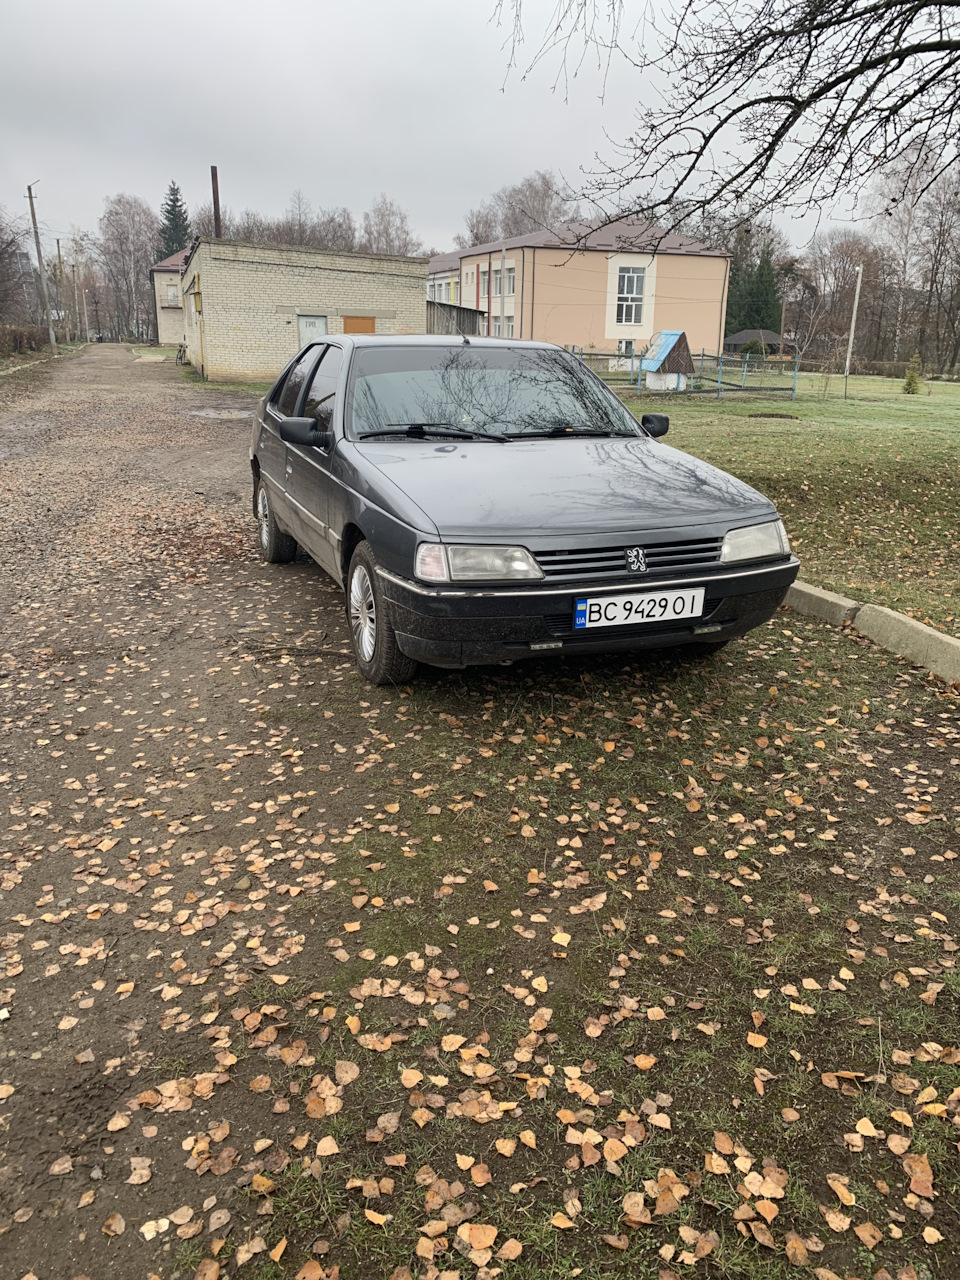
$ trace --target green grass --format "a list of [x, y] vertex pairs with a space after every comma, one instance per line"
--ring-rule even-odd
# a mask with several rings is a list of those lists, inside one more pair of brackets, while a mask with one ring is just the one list
[[264, 396], [273, 385], [274, 380], [266, 381], [219, 381], [202, 378], [197, 370], [190, 365], [180, 366], [178, 371], [181, 377], [192, 386], [213, 391], [219, 391], [242, 392], [258, 398]]
[[[960, 635], [960, 577], [955, 570], [960, 548], [960, 467], [960, 382], [925, 382], [920, 396], [903, 395], [901, 380], [851, 377], [848, 399], [844, 400], [842, 376], [800, 375], [796, 400], [726, 395], [720, 400], [708, 397], [626, 397], [637, 413], [661, 404], [671, 417], [669, 443], [733, 473], [776, 502], [802, 564], [803, 579], [862, 601], [891, 607], [954, 635]], [[797, 419], [756, 417], [765, 414], [791, 414]]]
[[[285, 1069], [236, 1035], [235, 1097], [264, 1069], [292, 1107], [282, 1126], [335, 1137], [340, 1150], [314, 1179], [297, 1153], [277, 1181], [265, 1237], [290, 1240], [280, 1273], [293, 1274], [319, 1236], [346, 1280], [418, 1265], [413, 1252], [429, 1212], [415, 1174], [424, 1165], [466, 1186], [457, 1203], [476, 1203], [475, 1218], [525, 1246], [504, 1279], [659, 1275], [667, 1246], [682, 1248], [679, 1227], [717, 1232], [721, 1243], [697, 1273], [773, 1279], [795, 1274], [782, 1253], [788, 1229], [826, 1242], [811, 1264], [860, 1277], [911, 1263], [946, 1276], [957, 1259], [951, 1242], [930, 1249], [920, 1235], [926, 1220], [910, 1211], [900, 1240], [887, 1235], [871, 1259], [851, 1232], [830, 1233], [818, 1205], [835, 1203], [826, 1173], [847, 1174], [858, 1199], [852, 1220], [886, 1225], [908, 1188], [901, 1162], [875, 1138], [858, 1154], [843, 1139], [863, 1116], [890, 1132], [894, 1107], [915, 1113], [912, 1150], [928, 1154], [938, 1194], [932, 1221], [952, 1243], [960, 1190], [950, 1120], [922, 1115], [889, 1084], [891, 1052], [949, 1040], [960, 994], [946, 938], [955, 934], [956, 861], [942, 861], [960, 833], [945, 778], [955, 749], [956, 696], [861, 641], [784, 615], [706, 663], [667, 659], [537, 662], [506, 672], [425, 673], [410, 689], [381, 692], [349, 682], [328, 692], [342, 743], [358, 697], [395, 744], [386, 768], [326, 804], [330, 827], [369, 826], [338, 854], [329, 891], [295, 902], [304, 950], [284, 966], [292, 980], [279, 991], [267, 976], [245, 981], [237, 1004], [282, 1003], [282, 1044], [305, 1035], [316, 1062]], [[521, 1102], [522, 1113], [484, 1126], [442, 1113], [418, 1130], [398, 1074], [408, 1066], [449, 1079], [437, 1089], [449, 1103], [469, 1084], [457, 1054], [438, 1045], [447, 1030], [484, 1041], [501, 1076], [494, 1096]], [[564, 1069], [576, 1066], [610, 1102], [590, 1108], [598, 1131], [666, 1094], [672, 1130], [654, 1128], [613, 1175], [601, 1164], [573, 1169], [561, 1110], [582, 1105], [564, 1087]], [[703, 1174], [715, 1130], [745, 1144], [759, 1169], [769, 1159], [790, 1174], [769, 1252], [736, 1231], [737, 1177]], [[366, 977], [421, 981], [402, 958], [427, 944], [442, 948], [426, 967], [455, 968], [470, 988], [452, 1023], [437, 1023], [429, 1006], [350, 995]], [[670, 1167], [692, 1187], [679, 1210], [633, 1232], [623, 1254], [602, 1239], [622, 1232], [622, 1196]], [[363, 1070], [337, 1115], [310, 1125], [301, 1110], [311, 1076], [355, 1060]], [[532, 1008], [503, 986], [527, 989], [542, 975], [549, 985], [535, 1002], [554, 1011], [534, 1061], [503, 1069], [528, 1029]], [[364, 1032], [401, 1027], [408, 1039], [384, 1054], [360, 1047], [344, 1021], [356, 1010]], [[386, 1175], [397, 1185], [372, 1206], [392, 1216], [385, 1228], [365, 1219], [363, 1195], [347, 1181]], [[946, 1098], [955, 1085], [955, 1066], [914, 1060], [905, 1070]], [[840, 1070], [883, 1075], [850, 1096], [824, 1086], [820, 1073]], [[591, 1038], [587, 1020], [613, 1013], [620, 994], [639, 1000], [639, 1010]], [[928, 979], [911, 975], [908, 990], [892, 981], [896, 972], [920, 967], [945, 984], [933, 1007], [918, 999]], [[309, 989], [339, 1012], [324, 1027], [293, 1003]], [[364, 1137], [379, 1113], [401, 1110], [400, 1129], [380, 1145]], [[477, 1188], [455, 1162], [457, 1152], [489, 1164], [493, 1182]], [[572, 1231], [550, 1225], [572, 1188], [584, 1206]], [[493, 1143], [530, 1128], [538, 1145], [501, 1158]], [[290, 678], [292, 665], [265, 658], [258, 664], [262, 683]], [[547, 1096], [529, 1099], [520, 1071], [537, 1077], [550, 1066]], [[903, 788], [907, 762], [930, 806], [923, 814]], [[351, 777], [312, 773], [308, 748], [303, 778], [327, 788]], [[569, 908], [604, 888], [601, 908], [572, 916]], [[452, 1246], [435, 1260], [441, 1269], [465, 1266]], [[762, 1015], [763, 1047], [748, 1045], [754, 1013]], [[336, 935], [351, 958], [333, 962], [326, 940]], [[632, 1065], [638, 1052], [658, 1059], [648, 1073]], [[387, 1169], [383, 1156], [403, 1152], [406, 1168]], [[939, 911], [936, 938], [916, 930]], [[514, 809], [526, 814], [533, 834], [521, 836]], [[255, 1132], [273, 1132], [268, 1114], [259, 1116]], [[797, 1108], [799, 1121], [785, 1123], [782, 1107]], [[699, 790], [698, 807], [690, 808], [690, 778]], [[533, 894], [529, 869], [546, 875]], [[571, 941], [551, 942], [561, 926]]]

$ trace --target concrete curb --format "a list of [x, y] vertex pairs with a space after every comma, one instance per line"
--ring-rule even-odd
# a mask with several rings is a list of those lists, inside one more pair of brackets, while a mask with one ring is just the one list
[[813, 616], [832, 625], [840, 627], [845, 623], [853, 620], [861, 606], [857, 601], [805, 583], [797, 581], [790, 587], [784, 602], [798, 612], [808, 616]]
[[960, 682], [960, 640], [887, 608], [859, 602], [797, 580], [790, 588], [784, 602], [799, 614], [813, 617], [837, 627], [850, 623], [855, 630], [886, 651], [903, 657], [935, 674], [948, 683]]
[[945, 634], [894, 611], [867, 603], [857, 612], [854, 626], [859, 632], [887, 651], [900, 655], [929, 670], [947, 682], [960, 681], [960, 640]]

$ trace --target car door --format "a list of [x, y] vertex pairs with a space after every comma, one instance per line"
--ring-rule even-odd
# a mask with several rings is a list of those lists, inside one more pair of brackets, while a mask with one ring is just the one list
[[339, 417], [337, 409], [344, 354], [339, 346], [332, 344], [327, 346], [314, 370], [299, 415], [315, 419], [318, 431], [332, 433], [333, 442], [330, 447], [287, 445], [288, 486], [299, 517], [309, 531], [310, 541], [304, 543], [313, 558], [328, 572], [337, 577], [338, 539], [329, 528], [330, 483], [330, 464], [336, 448]]
[[267, 402], [261, 423], [257, 453], [261, 477], [268, 484], [274, 512], [285, 531], [300, 541], [295, 510], [289, 496], [288, 448], [279, 435], [278, 425], [281, 418], [295, 415], [303, 391], [321, 348], [315, 344], [302, 353], [290, 367], [285, 377], [276, 387]]

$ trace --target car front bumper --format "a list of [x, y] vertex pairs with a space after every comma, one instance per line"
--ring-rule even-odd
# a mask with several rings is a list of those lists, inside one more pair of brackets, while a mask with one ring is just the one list
[[[742, 635], [770, 619], [798, 574], [799, 561], [792, 557], [774, 564], [652, 581], [595, 583], [588, 586], [493, 588], [428, 587], [380, 569], [380, 585], [389, 603], [398, 646], [408, 658], [446, 668], [503, 663], [550, 654], [582, 655], [668, 648], [694, 643], [717, 643]], [[706, 590], [702, 617], [664, 624], [654, 623], [574, 630], [575, 601], [580, 598], [703, 586]]]

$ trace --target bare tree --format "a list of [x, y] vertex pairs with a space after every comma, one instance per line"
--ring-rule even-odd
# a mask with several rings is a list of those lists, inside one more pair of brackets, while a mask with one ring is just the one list
[[159, 219], [153, 209], [140, 197], [120, 194], [106, 199], [104, 213], [100, 220], [99, 258], [112, 293], [117, 337], [141, 340], [150, 336], [154, 321], [154, 309], [148, 270], [153, 264], [159, 229]]
[[[678, 204], [706, 210], [719, 201], [756, 210], [772, 207], [816, 208], [845, 192], [854, 194], [878, 170], [901, 161], [900, 182], [887, 191], [890, 202], [902, 200], [924, 147], [938, 160], [924, 175], [925, 187], [960, 161], [960, 11], [956, 3], [935, 4], [898, 0], [681, 0], [671, 13], [644, 10], [628, 35], [625, 0], [557, 0], [551, 21], [528, 65], [559, 56], [558, 80], [569, 80], [589, 52], [606, 68], [622, 56], [641, 75], [646, 92], [657, 78], [666, 86], [659, 105], [638, 108], [636, 128], [587, 181], [584, 194], [597, 205], [659, 221]], [[522, 0], [498, 0], [498, 15], [513, 22], [513, 64], [524, 40]]]
[[492, 202], [488, 201], [474, 209], [470, 209], [465, 216], [465, 232], [454, 237], [454, 246], [463, 249], [492, 242], [500, 238], [500, 221], [499, 214]]
[[27, 224], [25, 218], [13, 218], [0, 206], [0, 323], [33, 320], [34, 296], [32, 273], [25, 271], [26, 262]]
[[355, 251], [358, 239], [357, 227], [352, 213], [345, 207], [318, 210], [314, 224], [314, 243], [316, 247], [331, 251], [348, 252]]
[[569, 192], [551, 171], [538, 170], [515, 184], [502, 186], [488, 200], [475, 209], [469, 210], [465, 217], [466, 232], [455, 237], [455, 246], [462, 249], [504, 238], [525, 235], [534, 231], [555, 230], [580, 215], [579, 207]]
[[407, 213], [395, 202], [390, 199], [382, 192], [371, 208], [363, 214], [361, 237], [359, 247], [360, 251], [405, 256], [418, 255], [422, 249], [422, 243], [412, 230]]

